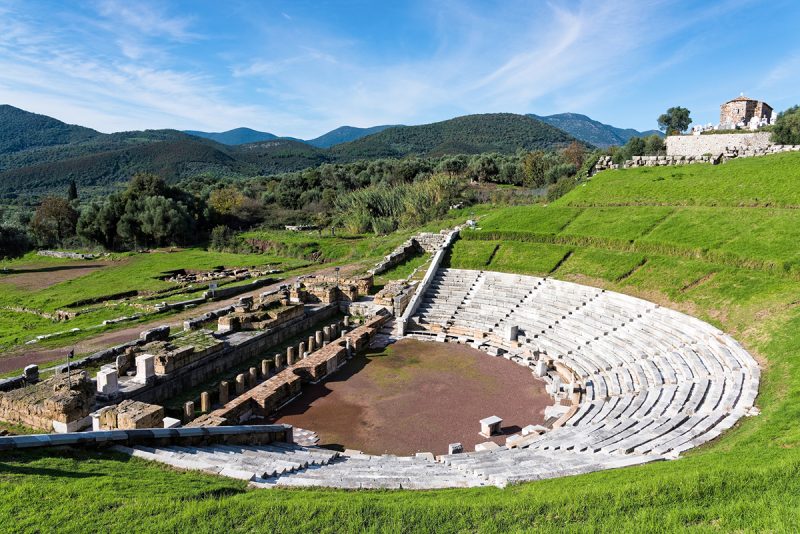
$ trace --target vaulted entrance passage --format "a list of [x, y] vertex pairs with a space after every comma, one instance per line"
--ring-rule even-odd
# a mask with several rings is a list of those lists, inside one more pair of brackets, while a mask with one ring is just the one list
[[320, 437], [320, 445], [361, 450], [366, 453], [408, 455], [418, 452], [447, 453], [448, 443], [462, 442], [465, 451], [473, 451], [475, 444], [488, 441], [480, 435], [480, 420], [490, 416], [498, 416], [503, 420], [500, 434], [492, 437], [492, 441], [503, 444], [506, 436], [518, 432], [527, 425], [544, 423], [544, 408], [553, 403], [542, 381], [535, 379], [529, 369], [501, 357], [494, 357], [468, 346], [452, 343], [423, 342], [411, 339], [403, 339], [383, 350], [359, 356], [323, 383], [306, 387], [300, 397], [284, 408], [271, 420], [315, 431]]

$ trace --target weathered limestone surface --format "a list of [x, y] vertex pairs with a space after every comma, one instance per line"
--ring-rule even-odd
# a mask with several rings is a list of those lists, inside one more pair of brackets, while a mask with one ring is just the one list
[[0, 393], [0, 420], [19, 424], [49, 432], [55, 430], [61, 432], [77, 430], [79, 425], [88, 417], [94, 403], [96, 391], [93, 383], [86, 372], [78, 370], [70, 373], [69, 377], [65, 374], [60, 374], [33, 385], [5, 393]]
[[98, 419], [99, 426], [98, 430], [111, 430], [120, 429], [125, 430], [149, 428], [162, 428], [164, 419], [164, 409], [162, 406], [154, 405], [136, 401], [126, 400], [117, 405], [105, 407], [98, 411], [96, 415]]

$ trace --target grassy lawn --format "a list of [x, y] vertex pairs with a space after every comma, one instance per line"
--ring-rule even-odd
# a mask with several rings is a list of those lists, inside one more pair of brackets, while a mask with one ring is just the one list
[[757, 158], [737, 159], [718, 166], [704, 165], [691, 165], [679, 167], [648, 167], [624, 170], [605, 171], [597, 175], [585, 186], [579, 187], [556, 203], [561, 206], [595, 206], [642, 205], [717, 206], [763, 206], [796, 207], [800, 206], [800, 157], [799, 153], [786, 153]]
[[555, 269], [572, 251], [571, 247], [534, 243], [521, 243], [506, 241], [500, 244], [498, 249], [487, 268], [491, 270], [529, 274], [546, 275]]

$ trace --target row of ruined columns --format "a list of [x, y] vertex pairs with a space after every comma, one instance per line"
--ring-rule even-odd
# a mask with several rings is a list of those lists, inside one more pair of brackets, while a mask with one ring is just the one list
[[[239, 396], [256, 385], [260, 379], [265, 380], [269, 378], [273, 367], [276, 373], [292, 365], [341, 336], [350, 326], [350, 316], [345, 316], [342, 321], [338, 321], [325, 326], [308, 337], [307, 341], [302, 341], [296, 346], [287, 346], [285, 354], [276, 353], [272, 360], [262, 359], [260, 369], [252, 366], [247, 373], [240, 373], [235, 377], [234, 386], [234, 397]], [[231, 384], [226, 380], [219, 383], [218, 401], [221, 406], [227, 404], [231, 398], [230, 391]], [[212, 411], [211, 392], [203, 391], [200, 396], [200, 414], [205, 414]], [[184, 423], [188, 423], [195, 418], [195, 401], [187, 401], [183, 407], [183, 417]], [[349, 349], [347, 357], [351, 356]]]

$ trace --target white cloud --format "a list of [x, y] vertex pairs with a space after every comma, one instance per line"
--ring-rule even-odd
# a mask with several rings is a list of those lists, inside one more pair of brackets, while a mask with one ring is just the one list
[[[221, 130], [243, 125], [299, 137], [312, 137], [343, 124], [367, 126], [383, 123], [417, 123], [445, 119], [459, 114], [496, 111], [529, 112], [580, 111], [615, 96], [627, 85], [638, 84], [690, 59], [702, 46], [689, 39], [652, 59], [653, 49], [687, 28], [712, 23], [724, 8], [737, 9], [753, 0], [732, 0], [711, 7], [692, 5], [691, 17], [674, 14], [674, 3], [656, 0], [633, 2], [622, 0], [532, 3], [521, 0], [468, 4], [453, 0], [423, 4], [419, 22], [430, 39], [428, 53], [371, 48], [371, 43], [318, 20], [290, 16], [257, 3], [239, 11], [241, 35], [228, 35], [222, 44], [218, 35], [204, 35], [198, 18], [172, 15], [163, 3], [101, 0], [95, 5], [98, 16], [70, 13], [81, 24], [63, 25], [55, 12], [51, 20], [25, 15], [24, 4], [0, 4], [0, 101], [107, 131], [166, 127]], [[783, 83], [799, 69], [796, 55], [776, 66], [765, 80]]]

